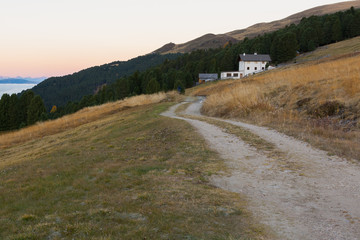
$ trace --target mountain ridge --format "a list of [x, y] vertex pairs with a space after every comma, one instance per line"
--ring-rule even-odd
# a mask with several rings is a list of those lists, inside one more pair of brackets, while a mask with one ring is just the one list
[[166, 44], [162, 47], [154, 51], [153, 53], [163, 54], [174, 53], [184, 53], [191, 52], [195, 50], [222, 47], [228, 43], [231, 42], [231, 43], [235, 43], [239, 41], [239, 40], [225, 34], [220, 34], [216, 35], [216, 34], [209, 33], [202, 36], [185, 43], [181, 44], [170, 43]]
[[154, 51], [155, 52], [160, 54], [177, 53], [187, 53], [199, 49], [205, 49], [222, 47], [229, 42], [235, 43], [246, 38], [253, 38], [253, 37], [278, 30], [288, 25], [299, 23], [303, 17], [317, 16], [334, 13], [339, 11], [343, 11], [352, 8], [350, 7], [360, 8], [360, 0], [355, 0], [353, 1], [349, 1], [332, 4], [329, 4], [316, 7], [293, 14], [283, 19], [270, 22], [257, 23], [244, 29], [235, 30], [227, 33], [219, 34], [212, 34], [210, 33], [184, 43], [179, 44], [171, 43], [166, 44], [162, 47]]

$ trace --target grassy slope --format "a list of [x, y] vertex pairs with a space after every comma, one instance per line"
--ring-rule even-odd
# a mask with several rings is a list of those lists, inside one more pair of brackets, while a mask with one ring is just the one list
[[244, 208], [247, 203], [238, 195], [209, 186], [207, 179], [213, 173], [224, 167], [215, 154], [208, 149], [203, 139], [196, 134], [186, 122], [158, 116], [172, 103], [161, 103], [132, 108], [115, 112], [100, 119], [47, 136], [0, 150], [1, 161], [0, 170], [0, 239], [155, 239], [241, 239], [256, 238], [264, 234], [263, 229], [255, 224]]
[[341, 56], [345, 54], [351, 54], [355, 53], [360, 52], [360, 37], [357, 37], [350, 39], [318, 48], [316, 51], [300, 55], [296, 59], [297, 62], [300, 63], [309, 61], [325, 59], [331, 57], [335, 58]]
[[[296, 136], [334, 154], [359, 160], [360, 152], [360, 81], [359, 74], [360, 54], [349, 54], [358, 44], [356, 39], [335, 44], [318, 50], [307, 56], [303, 63], [287, 66], [237, 81], [222, 81], [201, 86], [192, 90], [192, 94], [208, 96], [203, 108], [204, 113], [214, 116], [237, 118], [257, 124], [270, 126], [288, 134]], [[322, 60], [309, 61], [313, 58]]]

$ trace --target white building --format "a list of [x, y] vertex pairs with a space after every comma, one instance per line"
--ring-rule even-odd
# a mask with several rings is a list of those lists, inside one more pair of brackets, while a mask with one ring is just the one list
[[246, 53], [239, 55], [239, 71], [227, 72], [222, 72], [221, 75], [221, 79], [239, 79], [248, 75], [258, 73], [264, 71], [266, 68], [266, 64], [270, 62], [271, 60], [270, 56], [269, 55], [257, 54], [244, 54]]

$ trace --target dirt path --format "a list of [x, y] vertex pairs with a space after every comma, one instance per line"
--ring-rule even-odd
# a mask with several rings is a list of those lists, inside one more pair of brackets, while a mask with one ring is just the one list
[[[230, 175], [220, 175], [212, 177], [211, 181], [216, 186], [231, 191], [245, 194], [249, 199], [250, 209], [260, 222], [270, 227], [275, 233], [279, 239], [360, 239], [360, 163], [352, 163], [335, 156], [328, 156], [326, 152], [313, 148], [305, 143], [272, 130], [240, 122], [213, 118], [208, 118], [229, 123], [248, 130], [276, 146], [277, 150], [282, 152], [285, 160], [267, 156], [235, 136], [227, 133], [223, 129], [205, 122], [184, 117], [176, 116], [175, 111], [179, 104], [162, 114], [166, 116], [184, 120], [192, 124], [207, 141], [210, 147], [218, 152], [232, 171]], [[196, 116], [200, 115], [201, 99], [188, 107], [185, 114]]]

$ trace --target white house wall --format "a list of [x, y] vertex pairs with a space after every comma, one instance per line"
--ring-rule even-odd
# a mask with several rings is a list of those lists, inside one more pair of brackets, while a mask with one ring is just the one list
[[240, 61], [239, 64], [239, 71], [244, 72], [244, 74], [245, 76], [251, 74], [260, 72], [264, 71], [266, 66], [267, 62], [248, 62]]
[[240, 61], [239, 64], [239, 70], [240, 72], [244, 72], [245, 70], [245, 62], [244, 61]]

